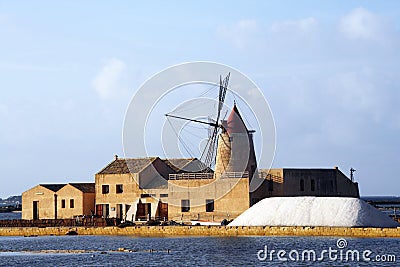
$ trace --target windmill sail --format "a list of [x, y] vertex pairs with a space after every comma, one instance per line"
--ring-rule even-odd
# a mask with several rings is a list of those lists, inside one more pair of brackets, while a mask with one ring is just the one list
[[[215, 158], [217, 142], [217, 138], [219, 127], [220, 126], [215, 126], [213, 127], [215, 128], [211, 129], [212, 133], [208, 141], [208, 143], [205, 150], [204, 151], [202, 157], [202, 161], [205, 154], [204, 162], [206, 166], [210, 169], [211, 169], [215, 162]], [[225, 78], [223, 81], [221, 76], [220, 79], [219, 95], [218, 104], [218, 109], [217, 113], [216, 122], [218, 124], [220, 117], [221, 111], [223, 107], [227, 90], [230, 76], [230, 72]]]
[[182, 117], [169, 114], [165, 114], [165, 116], [195, 122], [203, 124], [206, 124], [210, 126], [208, 137], [208, 141], [202, 154], [200, 160], [205, 163], [206, 169], [204, 170], [211, 172], [213, 167], [215, 163], [216, 150], [217, 146], [217, 137], [219, 128], [223, 127], [219, 123], [220, 118], [222, 109], [223, 108], [227, 90], [230, 76], [230, 72], [222, 81], [222, 77], [220, 77], [219, 93], [218, 100], [218, 105], [217, 116], [215, 121], [210, 119], [208, 122], [192, 119]]

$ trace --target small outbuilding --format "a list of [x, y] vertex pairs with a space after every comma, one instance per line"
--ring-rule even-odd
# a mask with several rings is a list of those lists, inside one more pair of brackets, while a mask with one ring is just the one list
[[30, 220], [47, 219], [67, 219], [82, 215], [89, 215], [94, 214], [95, 204], [95, 183], [70, 183], [68, 184], [40, 184], [26, 191], [22, 195], [22, 219]]

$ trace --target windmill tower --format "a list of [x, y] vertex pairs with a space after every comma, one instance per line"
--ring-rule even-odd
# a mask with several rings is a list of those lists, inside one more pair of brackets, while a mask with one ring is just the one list
[[257, 164], [254, 150], [253, 137], [254, 130], [248, 130], [243, 120], [235, 103], [233, 108], [227, 120], [223, 120], [219, 122], [220, 118], [220, 114], [223, 107], [230, 77], [230, 72], [223, 81], [220, 76], [219, 94], [217, 116], [215, 122], [206, 122], [194, 119], [186, 118], [169, 114], [164, 114], [168, 117], [185, 120], [208, 125], [212, 127], [210, 136], [201, 158], [207, 168], [206, 170], [211, 170], [212, 165], [215, 164], [214, 178], [226, 177], [237, 178], [248, 178], [251, 180], [257, 169]]
[[214, 174], [217, 179], [221, 177], [234, 177], [239, 178], [248, 176], [251, 180], [257, 169], [257, 163], [254, 150], [253, 135], [254, 131], [248, 130], [243, 120], [235, 103], [233, 108], [227, 120], [222, 121], [222, 132], [219, 134], [218, 139], [215, 170]]

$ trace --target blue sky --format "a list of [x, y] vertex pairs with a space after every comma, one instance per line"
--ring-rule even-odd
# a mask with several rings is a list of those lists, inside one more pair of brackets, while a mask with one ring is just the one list
[[362, 195], [399, 195], [397, 167], [399, 163], [400, 131], [400, 62], [399, 57], [400, 1], [236, 1], [205, 1], [201, 3], [163, 2], [136, 3], [132, 1], [122, 1], [112, 4], [105, 1], [64, 2], [44, 1], [0, 1], [0, 159], [2, 167], [0, 197], [18, 194], [39, 183], [78, 181], [93, 181], [95, 173], [112, 160], [114, 154], [122, 155], [122, 128], [125, 111], [135, 90], [150, 76], [171, 65], [191, 61], [215, 61], [237, 68], [250, 77], [261, 89], [269, 102], [276, 122], [277, 146], [274, 167], [332, 167], [338, 165], [346, 174], [351, 167], [355, 168]]

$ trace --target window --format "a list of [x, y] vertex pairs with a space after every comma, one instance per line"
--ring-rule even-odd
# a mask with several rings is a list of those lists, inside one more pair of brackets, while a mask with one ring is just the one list
[[123, 193], [123, 185], [121, 184], [117, 184], [116, 187], [116, 193], [118, 194]]
[[300, 181], [300, 191], [304, 191], [304, 181], [302, 178]]
[[108, 194], [109, 192], [109, 185], [102, 185], [102, 194]]
[[66, 208], [66, 203], [65, 199], [62, 199], [61, 202], [61, 208]]
[[214, 199], [206, 199], [206, 212], [213, 212], [214, 210]]
[[313, 178], [311, 181], [311, 191], [315, 191], [315, 181]]
[[160, 194], [160, 198], [164, 198], [168, 197], [168, 194]]
[[71, 209], [74, 208], [74, 199], [70, 199], [70, 207]]
[[268, 180], [268, 191], [273, 191], [273, 180]]
[[190, 200], [186, 199], [182, 200], [181, 201], [181, 212], [189, 212], [190, 210]]

